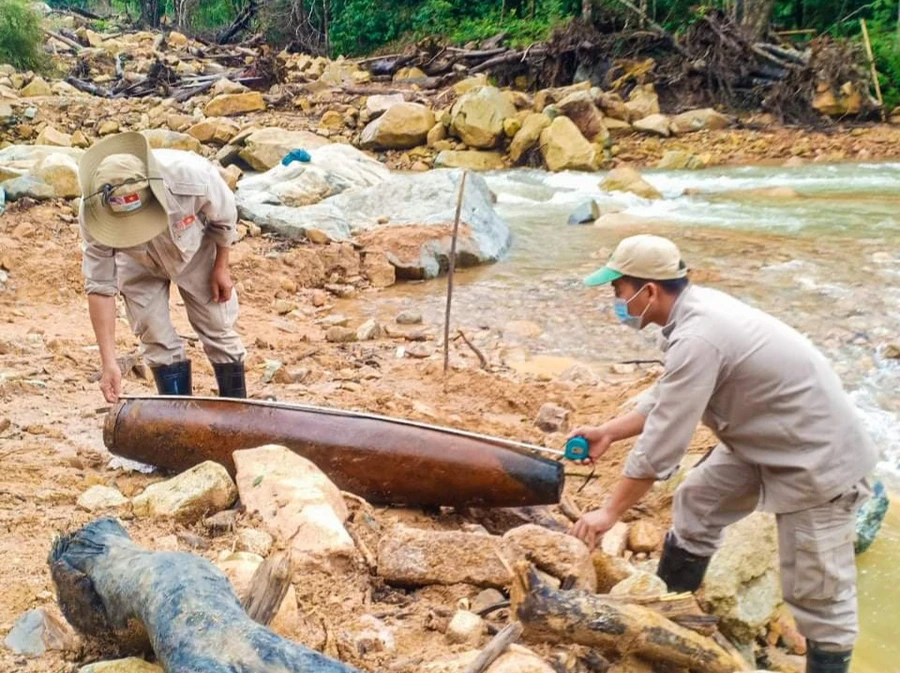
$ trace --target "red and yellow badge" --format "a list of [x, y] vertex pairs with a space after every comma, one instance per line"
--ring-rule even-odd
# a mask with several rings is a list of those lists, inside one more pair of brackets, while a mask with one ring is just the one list
[[196, 221], [196, 216], [192, 214], [184, 218], [176, 224], [176, 229], [181, 230], [185, 229]]

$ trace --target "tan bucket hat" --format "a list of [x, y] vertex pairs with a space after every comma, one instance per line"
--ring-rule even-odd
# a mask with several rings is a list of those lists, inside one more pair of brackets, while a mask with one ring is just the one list
[[671, 240], [658, 236], [644, 234], [623, 239], [616, 248], [606, 265], [586, 278], [583, 282], [589, 286], [604, 285], [624, 276], [658, 281], [682, 278], [687, 275], [687, 268], [682, 262], [680, 253], [676, 245]]
[[168, 229], [168, 218], [166, 189], [157, 163], [154, 158], [147, 138], [138, 132], [125, 132], [104, 139], [91, 146], [84, 154], [79, 164], [79, 180], [84, 200], [84, 223], [88, 234], [99, 243], [114, 248], [127, 248], [146, 243]]

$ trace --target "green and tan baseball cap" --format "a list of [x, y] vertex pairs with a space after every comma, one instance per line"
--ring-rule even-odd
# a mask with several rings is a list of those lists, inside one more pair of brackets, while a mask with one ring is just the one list
[[597, 286], [610, 283], [624, 276], [660, 281], [682, 278], [687, 275], [687, 268], [682, 262], [679, 250], [673, 242], [663, 237], [645, 234], [633, 236], [622, 240], [615, 249], [606, 265], [585, 278], [584, 284], [588, 286]]
[[104, 139], [91, 146], [84, 154], [79, 164], [79, 180], [84, 198], [84, 225], [88, 234], [99, 243], [114, 248], [127, 248], [146, 243], [168, 229], [168, 219], [166, 189], [146, 136], [136, 132], [125, 132]]

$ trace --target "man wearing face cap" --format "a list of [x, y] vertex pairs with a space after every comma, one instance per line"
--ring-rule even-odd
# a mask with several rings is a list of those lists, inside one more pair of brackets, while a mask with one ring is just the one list
[[652, 322], [661, 326], [666, 368], [656, 385], [638, 401], [636, 410], [596, 427], [581, 427], [572, 432], [589, 440], [591, 460], [599, 459], [613, 442], [640, 435], [625, 464], [623, 476], [602, 508], [585, 514], [575, 525], [572, 533], [593, 547], [607, 530], [646, 494], [655, 481], [669, 478], [676, 470], [701, 419], [716, 434], [720, 442], [688, 476], [675, 493], [672, 526], [666, 537], [657, 572], [673, 592], [698, 590], [711, 557], [722, 542], [724, 528], [758, 509], [776, 514], [783, 594], [808, 642], [807, 673], [847, 673], [858, 630], [854, 549], [856, 511], [871, 493], [868, 477], [878, 461], [878, 452], [862, 426], [839, 379], [823, 356], [807, 339], [782, 322], [723, 293], [691, 285], [676, 245], [663, 237], [640, 235], [622, 240], [605, 266], [584, 280], [590, 286], [613, 284], [616, 315], [622, 323], [639, 330]]
[[86, 151], [78, 169], [83, 196], [79, 216], [83, 240], [83, 266], [91, 320], [99, 346], [102, 363], [101, 389], [107, 401], [114, 403], [121, 393], [121, 375], [115, 356], [116, 294], [123, 295], [129, 324], [142, 343], [143, 356], [152, 370], [159, 394], [190, 395], [192, 391], [191, 363], [186, 357], [183, 342], [174, 329], [169, 314], [170, 285], [175, 284], [183, 300], [189, 320], [213, 366], [221, 397], [246, 397], [243, 345], [234, 328], [239, 306], [228, 270], [229, 251], [234, 239], [237, 214], [233, 195], [211, 162], [193, 153], [175, 150], [151, 150], [147, 140], [141, 133], [127, 132], [101, 140]]

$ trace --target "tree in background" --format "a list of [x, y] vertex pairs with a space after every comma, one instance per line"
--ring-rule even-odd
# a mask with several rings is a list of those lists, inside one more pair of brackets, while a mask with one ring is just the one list
[[39, 15], [23, 0], [0, 0], [0, 63], [7, 63], [21, 70], [38, 69], [44, 64], [42, 48], [44, 40]]

